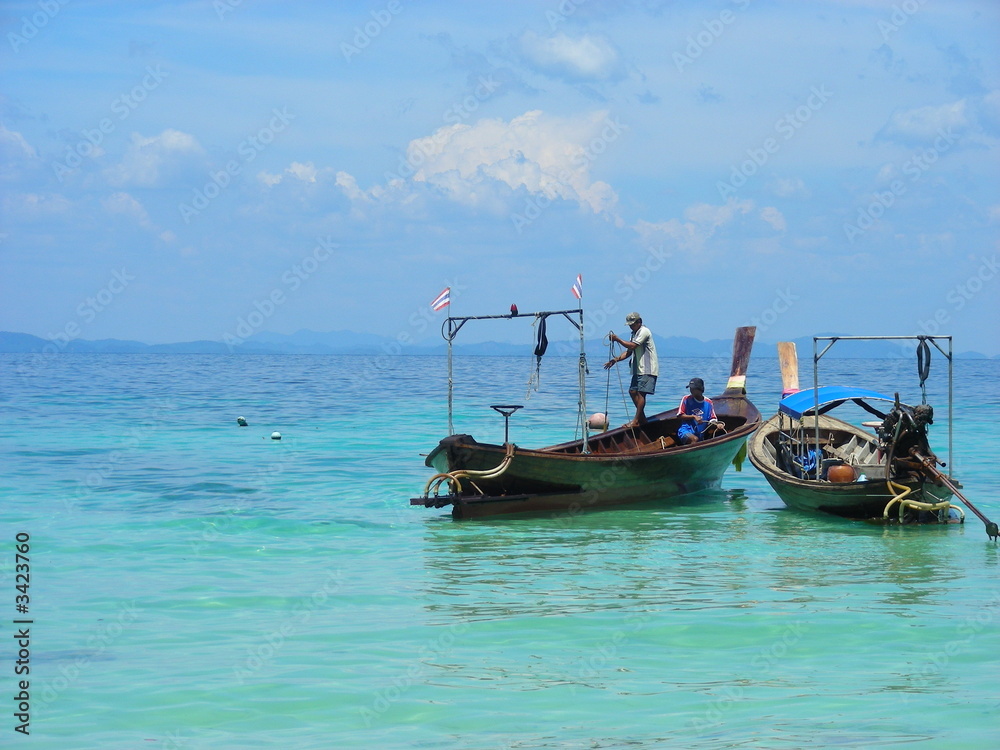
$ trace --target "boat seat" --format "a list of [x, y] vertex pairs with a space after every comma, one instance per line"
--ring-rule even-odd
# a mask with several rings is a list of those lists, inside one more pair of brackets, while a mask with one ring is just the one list
[[823, 446], [823, 450], [829, 454], [846, 462], [850, 462], [850, 452], [844, 448], [838, 447], [831, 444], [827, 444]]
[[764, 451], [772, 460], [776, 462], [777, 458], [777, 452], [775, 447], [770, 440], [763, 440]]
[[622, 452], [631, 453], [645, 453], [656, 452], [676, 445], [677, 443], [672, 437], [666, 436], [649, 442], [637, 445]]
[[873, 452], [872, 444], [868, 443], [864, 443], [854, 456], [855, 463], [859, 464], [863, 464], [869, 459]]

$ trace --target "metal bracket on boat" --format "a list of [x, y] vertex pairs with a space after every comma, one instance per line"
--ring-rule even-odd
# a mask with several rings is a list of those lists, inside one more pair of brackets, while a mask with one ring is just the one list
[[523, 405], [491, 405], [491, 409], [495, 410], [503, 416], [505, 421], [505, 426], [504, 441], [505, 445], [509, 443], [509, 419], [515, 412], [523, 407]]
[[[505, 445], [505, 455], [500, 464], [492, 469], [484, 470], [460, 470], [436, 474], [428, 481], [422, 498], [426, 507], [434, 506], [441, 507], [450, 503], [462, 494], [462, 480], [466, 479], [479, 495], [486, 495], [475, 483], [474, 479], [493, 479], [503, 474], [512, 462], [517, 447], [508, 441]], [[443, 497], [438, 494], [441, 486], [446, 483], [449, 487], [450, 493]], [[430, 497], [433, 490], [434, 498]]]

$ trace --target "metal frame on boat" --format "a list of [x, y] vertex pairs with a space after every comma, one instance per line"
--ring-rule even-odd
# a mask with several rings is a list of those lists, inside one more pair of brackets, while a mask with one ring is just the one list
[[[446, 320], [442, 331], [449, 344], [448, 371], [449, 436], [440, 441], [424, 462], [438, 472], [428, 482], [422, 496], [410, 499], [412, 505], [440, 508], [451, 504], [453, 517], [462, 518], [533, 512], [580, 512], [587, 509], [669, 498], [703, 489], [718, 487], [724, 472], [745, 446], [745, 440], [760, 426], [760, 413], [746, 397], [745, 377], [756, 328], [737, 328], [727, 389], [712, 401], [721, 425], [714, 435], [691, 445], [679, 443], [676, 432], [681, 422], [675, 409], [656, 414], [637, 427], [627, 426], [596, 434], [590, 433], [586, 407], [585, 376], [587, 370], [583, 334], [583, 309], [577, 310], [452, 318]], [[580, 330], [578, 419], [583, 438], [541, 449], [524, 449], [506, 440], [503, 445], [480, 443], [468, 434], [454, 434], [452, 344], [455, 334], [469, 320], [529, 317], [543, 318], [552, 315], [563, 315]], [[494, 405], [506, 418], [515, 405]]]

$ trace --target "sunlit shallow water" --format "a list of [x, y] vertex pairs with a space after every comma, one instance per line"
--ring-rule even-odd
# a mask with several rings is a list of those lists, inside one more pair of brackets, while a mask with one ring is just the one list
[[[14, 620], [14, 535], [31, 535], [31, 744], [47, 748], [439, 748], [876, 747], [979, 748], [992, 746], [1000, 713], [997, 673], [1000, 551], [970, 512], [965, 526], [896, 528], [787, 511], [751, 465], [726, 473], [722, 488], [662, 504], [581, 515], [454, 522], [445, 511], [409, 507], [430, 475], [421, 458], [446, 432], [444, 358], [390, 357], [377, 374], [356, 358], [85, 355], [2, 355], [2, 578], [8, 591], [3, 620]], [[488, 403], [525, 403], [511, 422], [511, 439], [529, 447], [574, 437], [576, 362], [552, 357], [542, 364], [540, 391], [526, 395], [531, 357], [461, 359], [456, 374], [456, 428], [486, 440], [501, 441], [503, 425]], [[995, 388], [1000, 362], [957, 361], [954, 469], [970, 499], [995, 520], [1000, 515]], [[863, 385], [919, 401], [913, 361], [830, 360], [824, 382]], [[653, 410], [674, 407], [689, 376], [707, 374], [710, 392], [723, 385], [710, 360], [665, 359]], [[753, 360], [747, 389], [763, 413], [771, 413], [780, 386], [773, 357]], [[928, 397], [939, 408], [931, 440], [945, 457], [947, 378], [937, 358]], [[7, 638], [0, 655], [8, 704], [2, 746], [13, 742], [14, 651]], [[591, 411], [605, 410], [606, 374], [596, 367], [588, 379]], [[608, 407], [618, 424], [630, 416], [613, 377]]]

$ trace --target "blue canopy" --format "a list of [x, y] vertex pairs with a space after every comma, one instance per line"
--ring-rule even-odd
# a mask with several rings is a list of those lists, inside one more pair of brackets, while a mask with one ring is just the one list
[[800, 419], [805, 413], [811, 413], [818, 403], [821, 413], [828, 410], [823, 407], [834, 408], [849, 400], [860, 399], [894, 402], [896, 398], [863, 388], [839, 386], [823, 386], [817, 389], [807, 389], [799, 391], [786, 397], [779, 402], [779, 411], [796, 419]]

